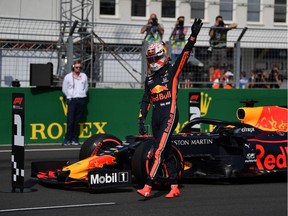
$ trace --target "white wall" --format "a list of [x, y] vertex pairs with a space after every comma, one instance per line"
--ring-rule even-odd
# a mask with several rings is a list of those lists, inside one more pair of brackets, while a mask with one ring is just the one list
[[[147, 17], [131, 17], [131, 0], [116, 0], [116, 7], [117, 9], [116, 16], [104, 16], [99, 15], [99, 0], [94, 0], [94, 12], [95, 22], [122, 23], [141, 24], [145, 24], [148, 18], [151, 13], [156, 13], [160, 22], [166, 27], [173, 27], [178, 16], [184, 15], [186, 19], [186, 25], [190, 25], [193, 21], [190, 17], [190, 4], [184, 0], [176, 0], [176, 18], [161, 18], [161, 1], [147, 0]], [[54, 20], [60, 20], [60, 0], [0, 0], [0, 17], [15, 17]], [[273, 23], [274, 11], [274, 0], [261, 0], [261, 15], [260, 22], [254, 23], [246, 23], [247, 13], [247, 4], [248, 0], [234, 0], [235, 3], [233, 7], [233, 18], [232, 22], [236, 22], [239, 27], [260, 27], [267, 28], [280, 27], [287, 28], [288, 22], [284, 24], [277, 24]], [[205, 12], [206, 16], [204, 20], [204, 26], [210, 26], [214, 24], [215, 17], [219, 14], [220, 0], [207, 0], [205, 6], [206, 10]], [[79, 1], [73, 0], [75, 5], [79, 5]], [[288, 7], [287, 12], [288, 14]]]
[[60, 18], [59, 13], [60, 15], [60, 10], [59, 5], [60, 7], [60, 1], [58, 0], [1, 0], [0, 3], [0, 16], [3, 17], [14, 17], [38, 19], [55, 20], [59, 20]]

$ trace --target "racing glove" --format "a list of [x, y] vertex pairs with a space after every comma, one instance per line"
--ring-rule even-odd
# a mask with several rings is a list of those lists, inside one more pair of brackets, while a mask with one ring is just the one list
[[203, 24], [201, 19], [195, 19], [193, 25], [191, 27], [191, 34], [189, 38], [189, 41], [194, 42], [195, 44], [196, 40], [196, 39], [201, 29]]
[[147, 133], [144, 125], [144, 120], [141, 118], [138, 119], [139, 128], [139, 132], [141, 135], [145, 135]]

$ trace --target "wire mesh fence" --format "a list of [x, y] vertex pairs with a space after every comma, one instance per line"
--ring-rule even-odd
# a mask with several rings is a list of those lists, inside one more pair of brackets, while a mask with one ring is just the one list
[[[72, 35], [72, 50], [68, 42], [69, 34], [72, 24], [58, 21], [25, 19], [0, 18], [0, 63], [1, 87], [11, 86], [13, 80], [19, 80], [23, 87], [30, 86], [30, 64], [40, 63], [45, 64], [49, 62], [53, 64], [54, 85], [61, 86], [61, 82], [65, 74], [71, 71], [67, 62], [67, 57], [70, 51], [74, 59], [81, 59], [84, 65], [84, 71], [88, 74], [90, 85], [95, 87], [124, 88], [141, 88], [147, 67], [145, 56], [145, 49], [147, 45], [143, 42], [145, 35], [140, 33], [141, 25], [98, 23], [79, 23]], [[243, 87], [240, 82], [244, 75], [249, 83], [244, 85], [244, 87], [261, 87], [260, 82], [264, 88], [276, 82], [271, 76], [276, 64], [280, 75], [281, 88], [287, 88], [287, 52], [288, 46], [287, 29], [266, 29], [248, 28], [243, 35], [244, 28], [237, 28], [228, 32], [227, 41], [227, 66], [221, 75], [230, 72], [234, 75], [230, 81], [233, 88]], [[210, 27], [202, 27], [196, 45], [183, 71], [179, 87], [213, 87], [215, 75], [218, 68], [211, 68], [210, 60], [213, 53], [208, 52], [209, 44], [209, 34]], [[173, 28], [166, 28], [163, 39], [171, 50], [169, 38]], [[253, 84], [262, 74], [257, 86]], [[188, 27], [186, 38], [190, 35], [190, 27]], [[222, 84], [229, 81], [225, 80], [217, 80]], [[241, 33], [243, 37], [239, 40]]]

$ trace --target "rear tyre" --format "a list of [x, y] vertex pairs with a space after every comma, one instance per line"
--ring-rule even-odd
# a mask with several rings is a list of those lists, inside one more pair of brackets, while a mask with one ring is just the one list
[[[142, 186], [146, 183], [147, 177], [150, 172], [152, 165], [152, 160], [154, 152], [153, 145], [153, 140], [148, 140], [144, 142], [136, 149], [136, 150], [132, 158], [132, 172], [134, 176], [137, 183], [141, 186]], [[178, 149], [174, 146], [172, 145], [171, 153], [172, 153], [175, 165], [176, 165], [178, 174], [178, 180], [180, 180], [182, 176], [183, 172], [183, 159], [181, 154]], [[162, 166], [161, 171], [160, 169], [159, 174], [157, 181], [157, 186], [162, 187], [167, 186], [169, 182], [168, 179], [165, 174], [166, 172]]]
[[79, 160], [82, 160], [89, 157], [94, 155], [98, 155], [99, 153], [121, 144], [123, 142], [116, 137], [112, 135], [106, 134], [96, 134], [98, 135], [93, 135], [85, 141], [81, 147], [79, 154]]

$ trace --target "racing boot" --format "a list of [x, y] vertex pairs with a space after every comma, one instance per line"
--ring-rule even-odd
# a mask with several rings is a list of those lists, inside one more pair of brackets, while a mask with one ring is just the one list
[[171, 189], [169, 193], [164, 197], [168, 198], [173, 198], [181, 196], [180, 195], [180, 191], [177, 184], [173, 184], [175, 185], [171, 185]]
[[142, 196], [146, 198], [149, 198], [150, 196], [151, 191], [152, 187], [146, 184], [145, 185], [143, 188], [144, 189], [141, 189], [137, 190], [137, 193]]

